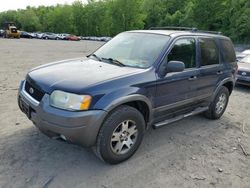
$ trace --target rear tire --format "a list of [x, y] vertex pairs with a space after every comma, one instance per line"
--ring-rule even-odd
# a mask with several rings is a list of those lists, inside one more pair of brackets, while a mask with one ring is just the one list
[[96, 155], [102, 160], [108, 163], [112, 164], [116, 164], [124, 161], [130, 158], [136, 151], [140, 145], [143, 138], [144, 133], [145, 129], [145, 121], [143, 115], [136, 109], [130, 106], [122, 105], [111, 112], [110, 114], [104, 122], [99, 132], [96, 145], [93, 149]]
[[229, 92], [227, 88], [223, 86], [222, 86], [215, 97], [213, 102], [210, 105], [208, 111], [205, 112], [205, 117], [207, 117], [209, 119], [214, 119], [212, 120], [218, 119], [222, 116], [225, 111], [228, 104], [229, 98]]

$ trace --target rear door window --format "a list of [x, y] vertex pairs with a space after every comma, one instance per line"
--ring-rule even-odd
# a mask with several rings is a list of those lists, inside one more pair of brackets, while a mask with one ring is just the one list
[[200, 58], [201, 66], [203, 66], [214, 65], [219, 64], [219, 51], [215, 41], [213, 38], [199, 38], [200, 54]]

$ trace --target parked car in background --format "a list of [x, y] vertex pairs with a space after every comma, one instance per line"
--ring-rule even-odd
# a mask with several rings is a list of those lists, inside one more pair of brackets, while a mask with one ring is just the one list
[[84, 40], [90, 40], [94, 41], [97, 40], [97, 37], [93, 36], [84, 36], [86, 37], [81, 37], [83, 41]]
[[64, 33], [60, 34], [58, 34], [58, 38], [61, 40], [67, 40], [66, 37], [70, 36], [70, 34]]
[[42, 39], [48, 40], [49, 39], [55, 40], [59, 40], [59, 39], [58, 35], [54, 33], [47, 32], [42, 35]]
[[238, 64], [237, 80], [236, 84], [246, 85], [250, 86], [250, 55], [247, 55], [247, 56], [240, 60]]
[[87, 37], [83, 36], [81, 36], [81, 40], [88, 40]]
[[76, 41], [80, 41], [82, 39], [80, 37], [73, 35], [68, 35], [70, 36], [66, 36], [65, 39], [66, 40]]
[[98, 41], [102, 41], [107, 42], [113, 38], [111, 37], [105, 37], [107, 36], [102, 37], [88, 36], [84, 36], [86, 37], [81, 37], [82, 40], [87, 40]]
[[4, 32], [5, 31], [1, 29], [0, 32], [0, 37], [3, 37]]
[[100, 37], [100, 41], [101, 41], [107, 42], [113, 38], [110, 37]]
[[45, 33], [39, 32], [35, 32], [34, 34], [34, 38], [41, 39], [42, 39], [42, 38], [44, 34]]
[[30, 35], [34, 38], [36, 38], [36, 34], [33, 32], [29, 32]]
[[242, 60], [240, 59], [242, 59], [248, 55], [250, 55], [250, 50], [248, 49], [246, 50], [242, 51], [244, 52], [238, 53], [237, 52], [236, 57], [239, 62]]
[[20, 37], [23, 38], [31, 38], [29, 39], [33, 38], [33, 35], [30, 33], [25, 31], [21, 31], [20, 33]]

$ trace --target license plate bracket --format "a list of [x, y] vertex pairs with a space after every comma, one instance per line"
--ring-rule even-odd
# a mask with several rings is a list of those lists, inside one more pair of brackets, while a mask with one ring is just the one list
[[22, 110], [30, 120], [31, 117], [31, 112], [30, 107], [25, 101], [20, 98], [20, 105]]

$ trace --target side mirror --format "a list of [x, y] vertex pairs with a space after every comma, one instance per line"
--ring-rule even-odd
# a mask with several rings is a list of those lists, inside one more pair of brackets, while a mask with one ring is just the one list
[[185, 67], [185, 64], [183, 62], [179, 61], [172, 61], [168, 62], [168, 63], [166, 67], [166, 72], [180, 72], [184, 71]]

